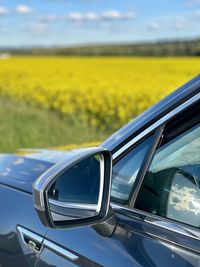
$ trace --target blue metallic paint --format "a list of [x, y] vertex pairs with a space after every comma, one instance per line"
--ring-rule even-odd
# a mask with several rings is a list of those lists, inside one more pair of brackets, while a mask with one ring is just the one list
[[[154, 225], [145, 221], [146, 215], [122, 206], [115, 205], [113, 208], [116, 220], [113, 223], [113, 231], [107, 234], [112, 226], [108, 221], [96, 227], [92, 226], [63, 229], [48, 229], [43, 226], [34, 210], [32, 194], [32, 182], [24, 181], [23, 187], [19, 182], [14, 184], [0, 177], [0, 194], [1, 198], [0, 205], [0, 267], [6, 267], [11, 266], [18, 267], [55, 267], [70, 266], [68, 267], [83, 266], [93, 267], [102, 266], [128, 267], [136, 266], [153, 267], [159, 266], [163, 267], [176, 266], [185, 267], [200, 266], [200, 240], [191, 238]], [[132, 122], [120, 130], [113, 136], [103, 143], [102, 147], [110, 149], [113, 152], [123, 145], [139, 132], [173, 108], [193, 95], [200, 91], [200, 76], [197, 77], [167, 98], [149, 110]], [[39, 235], [78, 256], [75, 262], [43, 245], [40, 252], [35, 252], [23, 243], [17, 229], [17, 225], [21, 226]], [[32, 158], [47, 158], [53, 156], [52, 152], [47, 150], [33, 151], [29, 154], [29, 150], [25, 154], [31, 155]], [[69, 152], [64, 153], [58, 157], [60, 161], [67, 156]], [[56, 163], [54, 159], [51, 161]]]

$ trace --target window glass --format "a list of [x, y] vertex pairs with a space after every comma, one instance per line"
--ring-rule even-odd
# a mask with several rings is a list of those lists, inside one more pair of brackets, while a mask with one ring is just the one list
[[198, 125], [180, 135], [157, 150], [149, 169], [145, 177], [134, 207], [142, 210], [161, 216], [181, 222], [197, 227], [200, 227], [200, 126]]
[[141, 143], [128, 153], [116, 163], [113, 167], [113, 178], [111, 194], [111, 199], [118, 202], [122, 203], [126, 203], [129, 197], [132, 188], [140, 168], [145, 155], [150, 145], [152, 140], [152, 136], [147, 139]]

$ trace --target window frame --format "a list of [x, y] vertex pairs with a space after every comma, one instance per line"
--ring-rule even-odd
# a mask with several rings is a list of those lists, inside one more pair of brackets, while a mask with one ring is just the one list
[[[178, 220], [163, 216], [151, 213], [152, 212], [141, 210], [143, 209], [136, 208], [135, 205], [139, 192], [141, 188], [147, 172], [145, 172], [145, 174], [142, 178], [141, 185], [139, 189], [136, 193], [134, 199], [133, 205], [131, 206], [133, 210], [138, 211], [144, 212], [147, 216], [148, 218], [153, 217], [151, 218], [155, 217], [155, 218], [159, 219], [160, 223], [162, 221], [166, 221], [170, 222], [174, 225], [179, 224], [183, 225], [187, 227], [190, 227], [194, 229], [198, 232], [200, 232], [200, 227], [197, 227]], [[200, 127], [200, 118], [198, 118], [198, 123], [196, 120], [196, 123], [192, 126], [189, 127], [181, 133], [179, 133], [173, 137], [170, 141], [174, 139], [180, 135], [186, 132], [194, 127], [198, 125], [199, 129]], [[152, 161], [155, 154], [157, 149], [159, 149], [159, 145], [155, 150], [152, 159]], [[163, 143], [162, 145], [168, 144], [168, 141], [167, 143]], [[164, 133], [163, 136], [164, 138]], [[200, 234], [199, 237], [200, 239]], [[166, 125], [165, 126], [166, 128]], [[149, 165], [150, 167], [150, 164]], [[147, 170], [148, 172], [148, 169]], [[195, 183], [195, 180], [194, 181]]]
[[200, 240], [200, 229], [193, 226], [188, 225], [182, 222], [177, 221], [157, 215], [144, 211], [135, 208], [134, 206], [138, 193], [143, 182], [144, 178], [155, 152], [163, 138], [163, 131], [166, 126], [171, 121], [175, 118], [186, 112], [187, 109], [192, 107], [196, 104], [200, 102], [200, 93], [197, 93], [192, 97], [184, 102], [157, 121], [140, 133], [134, 138], [127, 143], [117, 151], [113, 154], [114, 163], [120, 158], [128, 151], [136, 146], [141, 141], [148, 137], [148, 135], [154, 131], [158, 135], [157, 146], [155, 142], [154, 150], [148, 151], [146, 156], [148, 160], [147, 164], [145, 164], [144, 159], [136, 179], [141, 181], [137, 185], [136, 191], [134, 190], [135, 186], [134, 185], [132, 192], [131, 190], [132, 195], [127, 205], [123, 205], [112, 201], [111, 205], [115, 211], [126, 215], [130, 214], [132, 216], [147, 223], [155, 225], [154, 221], [159, 222], [169, 223], [167, 226], [157, 224], [157, 228], [158, 227], [164, 228], [174, 232], [177, 232], [182, 235], [188, 236], [192, 238]]
[[148, 148], [143, 159], [141, 164], [139, 168], [139, 170], [132, 188], [130, 192], [129, 197], [126, 202], [125, 204], [120, 203], [120, 201], [114, 200], [112, 198], [112, 202], [118, 204], [125, 206], [130, 206], [130, 203], [132, 199], [134, 191], [138, 188], [138, 184], [140, 183], [140, 176], [141, 176], [140, 172], [143, 171], [145, 166], [149, 167], [148, 166], [148, 161], [150, 164], [149, 160], [151, 157], [151, 155], [154, 150], [157, 143], [158, 138], [159, 138], [158, 134], [158, 130], [160, 131], [160, 126], [159, 129], [152, 132], [151, 132], [146, 136], [137, 142], [132, 146], [128, 149], [122, 154], [114, 161], [113, 166], [116, 164], [124, 157], [130, 152], [139, 146], [149, 138], [152, 137], [151, 143], [150, 143]]
[[[149, 166], [151, 162], [152, 161], [157, 149], [161, 146], [158, 145], [161, 144], [163, 139], [167, 136], [168, 130], [166, 129], [172, 120], [172, 119], [168, 121], [167, 121], [162, 125], [163, 129], [162, 136], [160, 136], [160, 140], [158, 140], [158, 144], [155, 148], [153, 152], [149, 163], [148, 166], [149, 168]], [[134, 201], [130, 202], [129, 205], [131, 207], [135, 209], [137, 209], [134, 207], [135, 203], [136, 198], [137, 200], [138, 193], [141, 187], [144, 180], [144, 178], [148, 170], [149, 169], [147, 167], [145, 172], [145, 170], [142, 170], [144, 173], [145, 174], [139, 177], [141, 180], [141, 185], [138, 191], [133, 193], [136, 196], [133, 196]], [[172, 138], [172, 140], [181, 134], [187, 131], [195, 126], [195, 125], [200, 124], [200, 117], [199, 117], [197, 122], [196, 120], [194, 125], [190, 125], [187, 129], [184, 129], [182, 133], [179, 133]], [[180, 113], [181, 114], [177, 114], [172, 118], [176, 117], [175, 120], [178, 116], [178, 118], [184, 114], [186, 114], [187, 110], [185, 110]], [[195, 106], [193, 105], [200, 103], [200, 101], [196, 101], [198, 102], [188, 107], [189, 108], [191, 108]], [[159, 128], [158, 129], [159, 131]], [[166, 133], [165, 131], [166, 130]]]

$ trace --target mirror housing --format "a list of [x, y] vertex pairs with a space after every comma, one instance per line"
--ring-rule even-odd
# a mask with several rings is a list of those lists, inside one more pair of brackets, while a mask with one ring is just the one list
[[[92, 225], [102, 221], [107, 215], [109, 209], [110, 201], [111, 176], [112, 170], [112, 157], [110, 152], [101, 148], [95, 147], [93, 148], [89, 148], [77, 150], [70, 154], [67, 159], [55, 165], [37, 179], [33, 185], [34, 206], [43, 225], [52, 228], [62, 228], [86, 225]], [[89, 187], [98, 189], [93, 190], [93, 198], [92, 193], [79, 195], [84, 186], [85, 180], [89, 183]], [[56, 188], [56, 184], [61, 182], [62, 186], [65, 186], [68, 193], [59, 192]], [[62, 200], [56, 198], [60, 194]], [[78, 179], [80, 179], [81, 183], [77, 183]], [[85, 186], [86, 190], [88, 186]]]

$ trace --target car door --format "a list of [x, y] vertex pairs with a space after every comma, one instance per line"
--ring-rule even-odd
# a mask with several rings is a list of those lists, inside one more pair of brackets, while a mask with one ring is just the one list
[[[126, 207], [120, 204], [120, 196], [115, 207], [121, 215], [118, 218], [122, 236], [127, 236], [123, 240], [123, 244], [132, 251], [136, 260], [143, 266], [200, 266], [200, 114], [199, 102], [174, 117], [168, 122], [163, 124], [163, 132], [157, 147], [153, 152], [149, 162], [144, 162], [143, 170], [141, 170], [138, 184], [134, 187], [134, 192], [129, 199]], [[130, 180], [132, 175], [130, 168], [129, 173]], [[120, 166], [120, 160], [115, 164]], [[116, 175], [120, 175], [120, 171]]]
[[[156, 122], [159, 127], [155, 129], [152, 126], [150, 131], [146, 131], [138, 136], [131, 142], [130, 146], [125, 145], [125, 150], [120, 149], [121, 153], [117, 153], [117, 157], [114, 157], [113, 176], [112, 192], [111, 193], [112, 209], [116, 217], [111, 221], [106, 221], [100, 225], [79, 227], [59, 230], [57, 229], [50, 229], [45, 237], [44, 246], [40, 254], [40, 258], [36, 267], [57, 266], [148, 266], [199, 266], [199, 230], [196, 225], [188, 224], [179, 218], [185, 217], [179, 213], [178, 218], [173, 218], [177, 215], [169, 204], [169, 199], [173, 199], [176, 190], [172, 190], [180, 180], [180, 176], [183, 175], [185, 180], [180, 182], [182, 189], [182, 194], [186, 193], [184, 188], [188, 188], [189, 192], [195, 192], [195, 197], [198, 198], [198, 192], [196, 175], [197, 169], [193, 170], [193, 162], [189, 167], [186, 163], [182, 170], [179, 165], [166, 167], [167, 174], [162, 173], [161, 178], [162, 183], [155, 190], [151, 188], [150, 193], [156, 190], [162, 190], [159, 193], [161, 197], [153, 202], [153, 197], [149, 197], [143, 189], [145, 180], [149, 177], [149, 171], [153, 163], [152, 158], [156, 157], [165, 145], [168, 146], [171, 139], [176, 143], [176, 138], [190, 130], [193, 137], [194, 133], [193, 128], [197, 126], [198, 118], [194, 119], [194, 114], [198, 114], [198, 104], [197, 107], [191, 106], [189, 111], [176, 115], [177, 109], [173, 110], [173, 119], [171, 124], [163, 120], [160, 124]], [[156, 202], [160, 208], [161, 214], [155, 214], [153, 206]], [[173, 216], [169, 218], [163, 215], [167, 208], [169, 213], [173, 213]], [[144, 210], [145, 205], [150, 206], [149, 210]], [[168, 176], [172, 177], [171, 182], [165, 177]], [[188, 176], [192, 176], [194, 180], [188, 180]], [[175, 151], [171, 151], [170, 155], [176, 152], [176, 146]], [[176, 134], [173, 136], [174, 129], [176, 129]], [[186, 134], [186, 140], [188, 141], [188, 135]], [[191, 221], [199, 221], [196, 218]], [[196, 147], [193, 145], [191, 151]], [[184, 115], [189, 113], [188, 117]], [[195, 214], [194, 211], [191, 216]]]
[[[9, 267], [13, 266], [18, 267], [34, 267], [39, 255], [43, 240], [47, 230], [41, 223], [34, 209], [33, 204], [32, 195], [28, 193], [20, 191], [16, 189], [1, 185], [0, 188], [1, 201], [0, 206], [1, 217], [0, 222], [0, 267]], [[18, 223], [16, 226], [16, 222]]]
[[[110, 219], [100, 224], [92, 226], [86, 226], [64, 229], [50, 229], [47, 234], [44, 241], [44, 247], [40, 255], [40, 259], [38, 262], [37, 267], [55, 266], [63, 267], [61, 266], [141, 266], [130, 253], [130, 251], [125, 248], [121, 240], [121, 233], [118, 233], [118, 230], [116, 214], [112, 210], [109, 212], [114, 214]], [[135, 175], [138, 173], [144, 157], [149, 150], [153, 143], [154, 138], [151, 134], [148, 138], [133, 148], [131, 154], [134, 158], [135, 162]], [[123, 190], [122, 195], [128, 195], [131, 190], [134, 181], [128, 184], [119, 178], [116, 182], [113, 191], [113, 196], [120, 186]], [[62, 184], [60, 181], [57, 185], [56, 191], [60, 191], [60, 195], [64, 196]]]
[[39, 255], [43, 240], [44, 237], [48, 229], [42, 225], [33, 206], [33, 199], [31, 191], [32, 187], [32, 181], [39, 175], [40, 175], [53, 165], [40, 160], [32, 160], [32, 159], [10, 154], [0, 154], [0, 194], [1, 198], [0, 205], [0, 267], [7, 267], [13, 266], [18, 267], [34, 267]]

